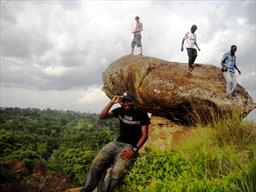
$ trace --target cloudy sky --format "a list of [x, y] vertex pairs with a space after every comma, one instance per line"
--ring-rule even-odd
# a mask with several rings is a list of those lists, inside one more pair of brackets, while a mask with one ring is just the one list
[[198, 28], [197, 32], [198, 44], [201, 49], [196, 62], [220, 66], [220, 60], [223, 53], [229, 51], [231, 44], [238, 45], [237, 58], [238, 66], [242, 72], [241, 76], [237, 75], [239, 83], [246, 88], [255, 101], [256, 99], [256, 0], [204, 1], [90, 1], [53, 0], [42, 1], [11, 1], [1, 0], [1, 61], [1, 77], [0, 98], [1, 106], [10, 107], [30, 107], [59, 109], [98, 113], [105, 105], [108, 99], [101, 90], [102, 84], [102, 73], [112, 61], [130, 53], [130, 44], [135, 23], [134, 19], [136, 15], [140, 16], [144, 29], [142, 42], [144, 47], [144, 55], [177, 62], [187, 62], [186, 52], [180, 52], [181, 41], [184, 35], [190, 28], [192, 24], [197, 24]]

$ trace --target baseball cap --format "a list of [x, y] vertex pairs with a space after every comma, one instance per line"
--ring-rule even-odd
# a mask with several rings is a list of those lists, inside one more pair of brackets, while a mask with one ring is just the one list
[[132, 93], [127, 91], [128, 92], [124, 92], [122, 96], [122, 101], [126, 99], [132, 101], [134, 101], [134, 98]]

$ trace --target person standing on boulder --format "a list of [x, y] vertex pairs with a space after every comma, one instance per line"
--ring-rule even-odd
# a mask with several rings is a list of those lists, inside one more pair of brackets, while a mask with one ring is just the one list
[[200, 49], [197, 44], [196, 40], [196, 36], [195, 32], [197, 29], [197, 27], [194, 23], [191, 28], [191, 31], [186, 33], [182, 41], [181, 47], [181, 51], [185, 50], [184, 49], [183, 46], [186, 39], [186, 43], [185, 47], [186, 47], [189, 60], [188, 61], [188, 68], [190, 72], [191, 70], [192, 72], [193, 68], [192, 64], [193, 65], [195, 60], [197, 56], [197, 51], [194, 47], [195, 45], [199, 52], [200, 50]]
[[139, 46], [140, 48], [140, 54], [138, 55], [142, 55], [142, 45], [141, 40], [142, 36], [141, 33], [143, 30], [143, 26], [141, 22], [140, 23], [140, 19], [139, 16], [137, 16], [135, 17], [136, 25], [135, 30], [132, 32], [134, 36], [132, 41], [131, 44], [131, 55], [135, 54], [134, 53], [134, 49], [136, 44], [138, 48]]
[[[98, 185], [98, 192], [112, 192], [119, 183], [122, 177], [127, 171], [131, 169], [136, 159], [138, 151], [144, 144], [148, 138], [148, 128], [150, 121], [147, 113], [140, 109], [135, 106], [135, 102], [133, 96], [130, 92], [126, 92], [121, 96], [114, 96], [101, 112], [99, 116], [100, 119], [106, 119], [114, 117], [119, 118], [120, 124], [120, 132], [119, 136], [116, 140], [109, 143], [103, 147], [93, 161], [89, 171], [85, 185], [81, 190], [81, 192], [92, 192]], [[113, 105], [120, 103], [121, 101], [121, 107], [116, 108], [110, 111]], [[104, 175], [104, 174], [108, 168], [110, 170], [108, 174]]]
[[228, 96], [234, 96], [234, 95], [233, 91], [235, 90], [237, 83], [236, 77], [235, 74], [235, 69], [237, 70], [240, 75], [241, 73], [241, 72], [238, 68], [236, 64], [236, 57], [235, 53], [237, 49], [237, 47], [236, 45], [232, 45], [230, 51], [224, 54], [221, 61], [222, 70], [224, 77], [226, 81], [226, 92]]

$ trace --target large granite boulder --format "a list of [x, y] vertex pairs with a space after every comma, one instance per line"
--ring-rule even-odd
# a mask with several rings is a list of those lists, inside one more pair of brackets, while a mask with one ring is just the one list
[[110, 99], [116, 94], [120, 94], [126, 90], [130, 90], [134, 94], [137, 105], [156, 116], [161, 116], [176, 122], [184, 124], [205, 123], [211, 122], [228, 114], [232, 114], [236, 113], [239, 117], [243, 117], [256, 107], [256, 105], [245, 89], [239, 83], [235, 91], [235, 96], [231, 98], [227, 98], [225, 91], [225, 82], [221, 70], [215, 66], [202, 64], [201, 66], [196, 66], [192, 72], [187, 71], [187, 64], [167, 61], [151, 57], [128, 55], [130, 56], [124, 56], [111, 63], [103, 73], [103, 81], [104, 83], [103, 90]]

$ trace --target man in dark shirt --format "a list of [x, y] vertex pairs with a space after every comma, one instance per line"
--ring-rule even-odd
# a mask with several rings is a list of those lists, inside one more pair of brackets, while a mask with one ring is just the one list
[[[111, 142], [104, 146], [95, 158], [92, 164], [88, 174], [86, 183], [84, 188], [81, 189], [81, 192], [92, 192], [98, 185], [100, 181], [101, 185], [98, 188], [99, 191], [112, 192], [120, 181], [122, 177], [128, 170], [132, 168], [134, 162], [135, 162], [138, 150], [142, 147], [148, 138], [148, 128], [150, 121], [147, 113], [140, 109], [136, 108], [135, 103], [133, 96], [130, 92], [126, 92], [121, 96], [114, 96], [111, 101], [107, 104], [100, 114], [100, 119], [105, 119], [114, 117], [119, 118], [120, 124], [120, 132], [119, 136], [115, 141]], [[113, 105], [121, 102], [121, 106], [111, 111], [110, 110]], [[104, 175], [105, 171], [111, 167], [109, 174], [105, 178]]]

